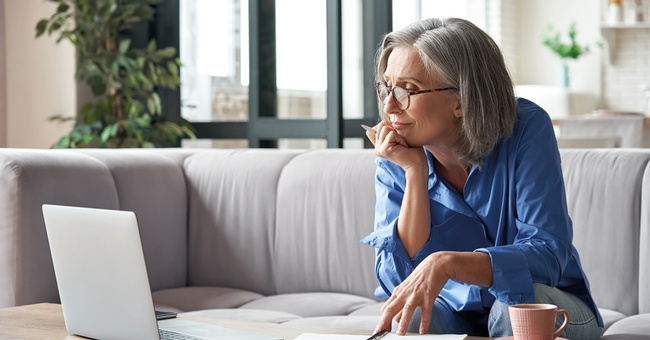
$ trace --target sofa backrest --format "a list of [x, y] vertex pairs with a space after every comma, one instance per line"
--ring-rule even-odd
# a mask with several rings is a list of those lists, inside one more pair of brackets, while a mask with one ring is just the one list
[[59, 300], [41, 209], [43, 203], [135, 211], [138, 218], [151, 285], [154, 290], [186, 285], [186, 208], [186, 189], [181, 163], [187, 152], [159, 152], [148, 150], [121, 151], [117, 153], [113, 150], [52, 150], [0, 149], [0, 307], [4, 307], [41, 302], [58, 302]]
[[193, 286], [219, 286], [251, 290], [266, 295], [284, 293], [334, 291], [353, 293], [371, 297], [376, 283], [373, 272], [374, 264], [374, 250], [359, 243], [361, 238], [372, 231], [374, 199], [374, 152], [370, 150], [353, 151], [336, 149], [307, 151], [267, 150], [215, 150], [195, 154], [187, 158], [184, 165], [189, 193], [189, 284]]
[[[583, 268], [589, 278], [593, 297], [599, 307], [618, 311], [628, 315], [639, 313], [639, 284], [640, 248], [648, 247], [647, 236], [644, 246], [640, 242], [642, 207], [641, 201], [644, 175], [650, 158], [650, 150], [634, 149], [562, 149], [561, 155], [569, 212], [573, 222], [574, 237], [573, 242], [579, 252]], [[646, 183], [646, 191], [650, 189], [650, 185]], [[648, 209], [644, 207], [646, 218]]]
[[639, 265], [639, 313], [650, 313], [650, 162], [648, 167], [646, 167], [643, 182], [643, 188], [641, 202], [641, 213], [640, 238], [639, 242], [640, 246]]
[[374, 150], [351, 150], [329, 149], [308, 152], [298, 155], [286, 165], [279, 180], [278, 191], [274, 261], [276, 274], [275, 279], [278, 293], [329, 291], [351, 293], [372, 298], [377, 284], [374, 273], [374, 248], [358, 242], [373, 230], [375, 198], [374, 189], [375, 157]]
[[188, 225], [189, 245], [188, 284], [192, 286], [215, 286], [245, 289], [266, 295], [275, 294], [276, 290], [273, 259], [275, 234], [275, 226], [279, 179], [284, 168], [300, 151], [258, 149], [245, 150], [213, 150], [196, 153], [186, 159], [184, 165], [188, 191], [189, 215]]
[[[374, 210], [374, 150], [160, 150], [52, 150], [0, 149], [0, 307], [42, 302], [59, 302], [41, 210], [44, 203], [136, 211], [152, 289], [207, 285], [249, 289], [266, 295], [310, 291], [341, 291], [371, 297], [376, 284], [374, 276], [374, 250], [357, 242], [372, 230]], [[594, 297], [599, 306], [629, 314], [650, 311], [650, 149], [563, 149], [561, 153], [569, 211], [574, 224], [574, 242], [590, 282]]]

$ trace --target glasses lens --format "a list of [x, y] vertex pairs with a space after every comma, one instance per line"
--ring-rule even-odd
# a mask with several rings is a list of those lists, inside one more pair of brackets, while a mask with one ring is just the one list
[[408, 92], [404, 89], [398, 86], [394, 86], [393, 89], [393, 96], [397, 102], [400, 109], [405, 109], [408, 105], [409, 97]]
[[386, 98], [389, 96], [389, 91], [385, 83], [377, 83], [377, 91], [379, 99], [382, 103], [385, 103]]

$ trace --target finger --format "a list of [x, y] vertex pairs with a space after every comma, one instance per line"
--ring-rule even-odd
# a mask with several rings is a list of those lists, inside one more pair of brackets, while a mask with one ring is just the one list
[[369, 131], [366, 131], [366, 135], [369, 140], [373, 145], [374, 146], [376, 146], [376, 134]]
[[401, 317], [398, 325], [397, 334], [400, 335], [405, 335], [407, 331], [409, 324], [414, 312], [415, 308], [414, 304], [408, 303], [406, 304], [405, 304], [401, 312]]
[[384, 313], [386, 308], [391, 304], [392, 304], [395, 299], [396, 299], [396, 295], [394, 294], [393, 293], [382, 305], [380, 311], [382, 314]]
[[409, 147], [404, 137], [400, 135], [395, 131], [393, 131], [394, 135], [394, 138], [397, 143], [402, 146], [407, 148]]
[[392, 329], [392, 315], [388, 313], [382, 313], [380, 320], [376, 326], [374, 332], [373, 330], [373, 334], [377, 333], [383, 330], [391, 331]]
[[399, 324], [399, 323], [401, 320], [402, 315], [402, 311], [401, 311], [393, 318], [393, 322], [394, 321]]
[[379, 143], [379, 144], [383, 143], [386, 139], [386, 137], [391, 130], [392, 132], [392, 127], [387, 126], [382, 124], [383, 125], [379, 125], [376, 129], [377, 135], [377, 140]]
[[419, 331], [420, 334], [427, 334], [429, 329], [432, 316], [432, 306], [431, 304], [427, 302], [422, 306], [421, 315], [421, 321]]

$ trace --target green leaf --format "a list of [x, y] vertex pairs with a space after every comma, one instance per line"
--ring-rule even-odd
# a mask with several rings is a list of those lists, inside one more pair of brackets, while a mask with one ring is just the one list
[[87, 79], [87, 83], [90, 87], [94, 95], [101, 95], [105, 93], [107, 88], [106, 84], [104, 81], [103, 77], [96, 75], [92, 76]]
[[171, 61], [170, 60], [167, 64], [167, 68], [170, 74], [175, 77], [178, 77], [178, 68], [177, 64]]
[[36, 26], [36, 37], [40, 37], [45, 31], [47, 27], [49, 21], [47, 19], [43, 19], [39, 21]]
[[124, 39], [120, 41], [119, 46], [119, 51], [123, 54], [125, 54], [128, 50], [130, 46], [131, 42], [131, 40], [129, 39]]
[[61, 3], [57, 8], [56, 12], [59, 14], [64, 13], [71, 7], [67, 4], [63, 3]]
[[70, 148], [70, 137], [66, 135], [66, 136], [61, 137], [56, 145], [56, 148]]
[[156, 107], [154, 99], [152, 97], [148, 97], [150, 98], [147, 98], [146, 103], [148, 112], [154, 115], [156, 114], [155, 111]]
[[167, 47], [163, 49], [158, 51], [157, 53], [160, 57], [169, 59], [173, 58], [176, 54], [176, 49], [173, 47]]
[[156, 39], [152, 39], [149, 43], [147, 47], [147, 52], [152, 53], [154, 53], [157, 49]]

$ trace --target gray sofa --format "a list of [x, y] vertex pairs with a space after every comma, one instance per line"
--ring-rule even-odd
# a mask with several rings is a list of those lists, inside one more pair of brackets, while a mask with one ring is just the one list
[[[378, 319], [381, 302], [374, 298], [374, 250], [358, 241], [372, 230], [374, 207], [374, 150], [198, 150], [176, 149], [130, 150], [56, 150], [0, 149], [0, 307], [46, 302], [59, 302], [41, 211], [43, 203], [130, 210], [137, 214], [154, 300], [158, 307], [203, 317], [229, 318], [293, 324], [373, 329]], [[561, 151], [569, 206], [574, 225], [574, 239], [591, 282], [593, 293], [607, 323], [603, 339], [650, 339], [650, 149], [577, 149]]]

